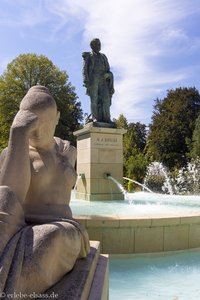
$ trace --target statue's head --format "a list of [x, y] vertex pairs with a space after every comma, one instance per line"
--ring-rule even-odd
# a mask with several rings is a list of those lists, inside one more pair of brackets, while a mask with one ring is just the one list
[[22, 100], [20, 104], [20, 109], [23, 110], [30, 110], [35, 112], [36, 111], [44, 110], [51, 107], [57, 110], [57, 108], [56, 103], [54, 99], [51, 95], [49, 91], [46, 87], [39, 85], [37, 85], [30, 88], [27, 93]]
[[93, 39], [90, 43], [90, 46], [92, 50], [96, 53], [98, 53], [101, 49], [101, 43], [99, 39], [97, 38]]
[[47, 88], [43, 86], [38, 85], [30, 88], [26, 95], [22, 100], [20, 104], [20, 110], [28, 110], [34, 113], [38, 117], [37, 128], [31, 133], [30, 138], [30, 145], [35, 147], [39, 147], [47, 142], [46, 141], [52, 140], [55, 130], [57, 124], [60, 116], [60, 114], [57, 110], [57, 106], [54, 99]]

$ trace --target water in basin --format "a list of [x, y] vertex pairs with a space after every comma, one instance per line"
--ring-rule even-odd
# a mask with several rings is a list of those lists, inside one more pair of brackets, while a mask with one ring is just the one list
[[109, 214], [132, 216], [138, 217], [143, 216], [147, 216], [154, 215], [152, 216], [181, 215], [189, 215], [191, 214], [200, 215], [200, 196], [186, 196], [172, 195], [160, 194], [144, 192], [138, 192], [131, 194], [126, 193], [126, 200], [118, 201], [91, 201], [79, 200], [72, 198], [70, 206], [74, 215], [111, 215]]
[[109, 277], [110, 295], [110, 300], [120, 300], [124, 299], [129, 300], [133, 299], [142, 300], [195, 300], [200, 299], [200, 250], [174, 252], [161, 254], [145, 254], [135, 255], [131, 257], [123, 258], [114, 258], [110, 257], [109, 269], [110, 271]]

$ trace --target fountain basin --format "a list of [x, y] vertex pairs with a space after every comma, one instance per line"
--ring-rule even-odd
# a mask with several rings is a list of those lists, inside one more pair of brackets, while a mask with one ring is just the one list
[[199, 283], [200, 277], [200, 249], [193, 250], [178, 251], [163, 253], [144, 254], [120, 255], [110, 256], [109, 262], [109, 271], [110, 269], [109, 280], [110, 289], [109, 296], [110, 300], [132, 299], [143, 300], [156, 299], [189, 300], [187, 299], [194, 300], [199, 299], [200, 291]]
[[[98, 209], [96, 214], [76, 214], [73, 208], [73, 200], [71, 206], [73, 212], [74, 218], [80, 221], [86, 228], [89, 234], [90, 240], [99, 240], [101, 244], [101, 253], [118, 254], [147, 253], [156, 252], [171, 251], [189, 249], [200, 247], [200, 204], [197, 205], [198, 200], [195, 196], [195, 201], [191, 211], [191, 208], [189, 204], [189, 210], [179, 210], [179, 208], [176, 204], [171, 212], [165, 212], [165, 205], [159, 214], [153, 211], [149, 212], [144, 212], [147, 208], [144, 204], [143, 211], [139, 215], [135, 215], [134, 210], [128, 214], [119, 213], [117, 214], [101, 214]], [[161, 197], [161, 196], [155, 195], [155, 197]], [[105, 205], [105, 202], [101, 202]]]

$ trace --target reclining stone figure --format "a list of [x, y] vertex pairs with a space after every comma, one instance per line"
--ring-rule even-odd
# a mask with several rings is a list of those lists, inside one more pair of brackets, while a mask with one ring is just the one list
[[87, 233], [83, 227], [73, 219], [69, 204], [71, 190], [76, 181], [76, 174], [74, 167], [76, 156], [76, 149], [67, 141], [54, 137], [55, 128], [59, 119], [59, 113], [55, 102], [48, 89], [42, 86], [35, 86], [30, 89], [21, 102], [19, 110], [15, 117], [11, 127], [8, 147], [1, 152], [0, 161], [0, 287], [0, 293], [8, 294], [17, 293], [43, 293], [57, 282], [68, 272], [72, 269], [77, 259], [85, 257], [89, 252], [89, 241]]

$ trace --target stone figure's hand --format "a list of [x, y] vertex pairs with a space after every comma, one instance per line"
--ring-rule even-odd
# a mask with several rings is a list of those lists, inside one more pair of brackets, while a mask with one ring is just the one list
[[36, 129], [38, 117], [35, 114], [28, 110], [19, 110], [14, 119], [11, 127], [12, 131], [14, 128], [16, 131], [16, 128], [18, 132], [29, 133], [34, 130]]

